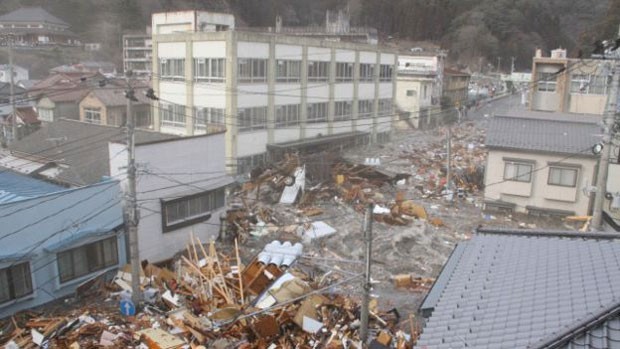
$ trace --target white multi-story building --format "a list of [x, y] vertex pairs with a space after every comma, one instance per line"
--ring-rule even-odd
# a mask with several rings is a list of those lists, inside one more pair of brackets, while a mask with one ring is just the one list
[[[375, 45], [331, 41], [272, 33], [228, 30], [234, 26], [229, 17], [218, 14], [219, 24], [201, 25], [193, 18], [206, 18], [191, 11], [171, 14], [153, 14], [153, 87], [160, 101], [153, 111], [154, 128], [162, 132], [188, 135], [204, 133], [222, 126], [226, 127], [226, 157], [230, 160], [231, 170], [242, 173], [263, 161], [269, 146], [290, 146], [311, 148], [316, 143], [346, 138], [356, 140], [381, 140], [389, 137], [394, 119], [393, 107], [395, 86], [394, 74], [397, 58], [395, 52], [383, 51]], [[201, 27], [225, 30], [223, 31], [201, 31]], [[187, 25], [174, 24], [173, 20]]]
[[152, 52], [151, 35], [148, 31], [144, 33], [123, 34], [123, 72], [132, 71], [134, 75], [141, 76], [147, 76], [151, 74]]

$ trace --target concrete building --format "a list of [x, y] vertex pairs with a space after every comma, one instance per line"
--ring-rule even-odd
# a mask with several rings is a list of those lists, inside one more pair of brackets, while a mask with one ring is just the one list
[[[393, 117], [395, 82], [393, 76], [397, 55], [393, 52], [383, 52], [376, 46], [279, 35], [268, 33], [233, 31], [202, 32], [190, 27], [173, 24], [172, 19], [184, 23], [197, 16], [192, 12], [181, 13], [153, 15], [153, 87], [160, 100], [152, 112], [155, 130], [182, 135], [206, 133], [210, 125], [222, 125], [226, 127], [226, 157], [232, 160], [230, 170], [243, 173], [264, 160], [269, 145], [303, 142], [307, 147], [324, 137], [351, 137], [372, 140], [389, 138]], [[191, 31], [174, 33], [173, 28]], [[182, 13], [190, 19], [183, 21]]]
[[[18, 81], [29, 80], [29, 72], [26, 68], [13, 64], [13, 81], [16, 85]], [[10, 83], [10, 65], [6, 64], [2, 64], [4, 65], [0, 65], [0, 82]]]
[[542, 50], [538, 49], [533, 59], [532, 74], [532, 92], [530, 96], [530, 110], [549, 111], [602, 115], [605, 110], [608, 88], [608, 77], [612, 68], [612, 61], [589, 59], [567, 58], [565, 49], [558, 49], [551, 51], [551, 55], [547, 57], [543, 56]]
[[[524, 115], [517, 117], [496, 116], [490, 120], [486, 142], [489, 152], [486, 166], [484, 199], [486, 209], [498, 209], [536, 214], [561, 215], [591, 215], [593, 195], [588, 194], [588, 190], [596, 181], [597, 158], [590, 149], [600, 141], [600, 128], [595, 121], [582, 121], [578, 115], [564, 115], [547, 115], [546, 118]], [[617, 183], [618, 178], [608, 177], [611, 181]]]
[[[115, 126], [121, 126], [125, 125], [126, 119], [126, 110], [127, 100], [124, 94], [125, 89], [101, 88], [97, 88], [89, 92], [79, 103], [79, 121], [97, 124]], [[135, 88], [135, 96], [137, 101], [132, 102], [132, 113], [134, 117], [136, 127], [145, 128], [151, 128], [151, 122], [150, 114], [151, 110], [150, 101], [145, 95], [146, 88]]]
[[108, 181], [74, 189], [68, 189], [13, 172], [0, 166], [0, 214], [2, 218], [2, 234], [0, 241], [3, 247], [0, 253], [0, 319], [12, 315], [17, 311], [34, 307], [74, 294], [77, 287], [85, 281], [97, 275], [115, 270], [126, 263], [126, 254], [122, 208], [118, 181]]
[[143, 33], [135, 33], [123, 35], [123, 71], [126, 72], [130, 70], [134, 73], [135, 76], [150, 76], [151, 72], [152, 54], [152, 45], [150, 29], [147, 29], [147, 31]]
[[[136, 163], [140, 170], [137, 188], [140, 216], [138, 229], [140, 257], [155, 263], [172, 258], [176, 253], [186, 248], [186, 244], [192, 233], [204, 243], [216, 239], [220, 228], [220, 215], [225, 209], [226, 187], [234, 181], [227, 173], [223, 149], [225, 139], [224, 132], [197, 136], [141, 143], [136, 145], [135, 150]], [[126, 172], [127, 160], [126, 143], [112, 141], [109, 145], [110, 173], [117, 178], [121, 178], [123, 190], [126, 189]]]
[[396, 102], [401, 113], [400, 119], [408, 119], [415, 128], [424, 128], [429, 127], [436, 123], [432, 115], [437, 115], [441, 108], [440, 102], [442, 94], [444, 61], [447, 53], [441, 52], [427, 53], [422, 52], [417, 54], [410, 53], [398, 55], [398, 63], [396, 93]]

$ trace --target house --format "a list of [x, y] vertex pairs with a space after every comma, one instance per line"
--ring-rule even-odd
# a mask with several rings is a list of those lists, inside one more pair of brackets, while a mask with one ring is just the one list
[[[20, 159], [30, 159], [34, 157], [38, 165], [34, 165], [24, 168], [25, 171], [45, 171], [45, 177], [50, 180], [72, 186], [81, 186], [100, 182], [102, 178], [110, 176], [110, 172], [108, 152], [108, 142], [125, 140], [126, 134], [125, 128], [81, 122], [77, 120], [60, 119], [52, 123], [43, 123], [39, 129], [31, 134], [11, 144], [4, 156], [8, 156]], [[137, 144], [165, 139], [178, 138], [173, 135], [159, 133], [138, 128], [135, 133], [135, 140]], [[16, 171], [21, 169], [20, 161], [13, 161], [6, 165]], [[114, 154], [118, 157], [122, 154]]]
[[71, 74], [58, 73], [50, 75], [37, 83], [28, 90], [28, 94], [30, 98], [36, 100], [36, 107], [39, 113], [39, 119], [43, 122], [52, 122], [62, 118], [79, 119], [79, 103], [98, 82], [104, 78], [101, 74], [83, 73], [75, 75]]
[[0, 16], [0, 34], [11, 34], [15, 36], [16, 46], [30, 46], [64, 45], [75, 46], [81, 44], [76, 35], [69, 30], [70, 26], [68, 23], [52, 15], [40, 7], [23, 7], [16, 10]]
[[[79, 120], [85, 122], [97, 124], [116, 126], [121, 126], [125, 125], [126, 119], [126, 113], [127, 99], [124, 94], [125, 90], [120, 88], [116, 89], [107, 87], [109, 88], [97, 88], [90, 91], [79, 103]], [[134, 116], [136, 127], [151, 128], [150, 114], [151, 110], [150, 100], [145, 96], [146, 88], [135, 88], [135, 96], [138, 101], [132, 102], [132, 112]]]
[[107, 181], [80, 188], [69, 189], [0, 168], [0, 215], [3, 227], [0, 242], [3, 247], [0, 253], [0, 318], [8, 317], [18, 311], [41, 305], [75, 293], [77, 287], [93, 277], [116, 269], [126, 263], [126, 254], [122, 208], [118, 181]]
[[591, 198], [585, 191], [596, 182], [597, 157], [591, 150], [594, 145], [600, 142], [601, 129], [596, 123], [596, 118], [585, 120], [580, 115], [549, 113], [524, 112], [519, 116], [496, 116], [489, 121], [486, 144], [489, 151], [487, 159], [484, 196], [486, 209], [500, 209], [537, 214], [570, 215], [588, 215], [591, 211]]
[[[15, 107], [15, 113], [17, 116], [17, 121], [18, 139], [22, 138], [35, 131], [38, 129], [41, 123], [38, 119], [38, 114], [35, 108], [30, 105], [21, 105]], [[4, 108], [0, 108], [0, 127], [3, 131], [0, 131], [3, 135], [4, 139], [13, 139], [13, 133], [12, 129], [13, 125], [13, 115], [12, 108], [6, 108], [8, 113], [4, 114]]]
[[50, 69], [50, 74], [62, 74], [73, 77], [78, 76], [80, 77], [88, 74], [92, 75], [99, 74], [109, 78], [117, 75], [116, 65], [110, 62], [94, 61], [83, 61], [78, 63], [58, 66]]
[[[225, 135], [223, 131], [218, 133], [139, 143], [135, 146], [135, 158], [139, 172], [136, 187], [139, 210], [138, 238], [139, 242], [140, 258], [155, 262], [166, 261], [185, 248], [191, 233], [204, 242], [216, 240], [220, 229], [220, 216], [224, 211], [228, 185], [234, 181], [227, 173], [224, 149], [225, 143]], [[109, 144], [110, 174], [116, 178], [120, 178], [125, 184], [127, 161], [126, 142], [113, 142]]]
[[[13, 64], [13, 82], [16, 83], [20, 81], [29, 79], [29, 72], [26, 68]], [[4, 65], [0, 65], [0, 82], [9, 83], [11, 82], [10, 75], [10, 71], [11, 67], [7, 64], [2, 64]]]
[[145, 33], [128, 33], [123, 35], [123, 72], [132, 71], [135, 76], [142, 77], [150, 76], [152, 69], [152, 44], [150, 28]]
[[468, 100], [468, 95], [470, 78], [470, 74], [449, 68], [444, 68], [444, 72], [443, 79], [444, 77], [442, 96], [442, 101], [441, 103], [444, 108], [448, 108], [461, 107], [466, 105]]
[[[10, 98], [11, 94], [10, 89], [10, 83], [0, 82], [0, 104], [9, 105], [10, 103]], [[21, 101], [27, 99], [26, 90], [14, 83], [13, 90], [14, 99], [16, 103], [21, 103]]]
[[442, 93], [444, 62], [446, 57], [446, 53], [442, 51], [436, 52], [427, 52], [399, 54], [398, 59], [398, 64], [396, 90], [396, 102], [400, 111], [404, 113], [401, 118], [409, 120], [415, 128], [425, 128], [430, 127], [439, 121], [432, 117], [437, 114], [442, 109], [440, 104]]
[[551, 111], [598, 115], [603, 115], [606, 107], [608, 84], [608, 77], [613, 67], [612, 61], [594, 59], [567, 58], [566, 49], [558, 49], [551, 51], [550, 57], [543, 57], [542, 50], [537, 49], [532, 65], [532, 87], [530, 97], [530, 109], [540, 111]]
[[[311, 149], [315, 142], [323, 142], [323, 137], [329, 137], [334, 144], [355, 138], [354, 144], [389, 139], [395, 118], [393, 112], [396, 53], [373, 45], [330, 41], [300, 36], [288, 36], [265, 32], [235, 31], [201, 31], [202, 26], [196, 24], [193, 18], [201, 18], [202, 12], [187, 11], [171, 13], [157, 13], [152, 15], [153, 45], [153, 88], [160, 99], [152, 111], [154, 129], [162, 132], [183, 135], [191, 135], [209, 132], [212, 126], [226, 126], [226, 157], [234, 162], [230, 164], [230, 172], [245, 173], [265, 160], [269, 146], [293, 143]], [[230, 25], [230, 16], [222, 18], [222, 25]]]
[[420, 308], [426, 322], [415, 347], [419, 349], [502, 348], [520, 349], [531, 348], [620, 348], [620, 242], [617, 234], [611, 234], [546, 231], [509, 230], [480, 228], [470, 239], [457, 244]]

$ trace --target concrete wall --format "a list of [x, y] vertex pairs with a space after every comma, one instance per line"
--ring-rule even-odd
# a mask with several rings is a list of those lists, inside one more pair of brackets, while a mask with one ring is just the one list
[[123, 224], [119, 185], [117, 181], [110, 181], [80, 188], [68, 190], [39, 197], [0, 205], [0, 215], [10, 215], [10, 219], [6, 218], [2, 220], [3, 235], [18, 231], [18, 234], [8, 235], [2, 240], [2, 248], [0, 252], [0, 268], [5, 268], [29, 260], [32, 277], [32, 285], [34, 292], [30, 295], [18, 300], [0, 304], [0, 318], [11, 315], [20, 310], [37, 306], [71, 294], [79, 284], [101, 272], [96, 272], [61, 284], [56, 257], [59, 252], [113, 236], [117, 236], [117, 241], [119, 264], [106, 269], [114, 270], [120, 265], [126, 264], [124, 234], [112, 230]]
[[[431, 106], [432, 88], [433, 81], [425, 78], [406, 75], [398, 75], [397, 79], [396, 98], [397, 104], [401, 111], [410, 113], [409, 118], [415, 127], [420, 127], [420, 110]], [[412, 96], [407, 95], [409, 91], [412, 91]], [[424, 93], [424, 88], [426, 85], [426, 96]]]
[[[176, 253], [184, 249], [192, 232], [204, 242], [210, 241], [217, 237], [219, 229], [219, 217], [223, 209], [212, 212], [211, 219], [169, 232], [163, 232], [161, 212], [162, 208], [161, 199], [168, 199], [185, 196], [225, 186], [231, 182], [231, 178], [226, 175], [225, 154], [222, 150], [225, 144], [223, 132], [204, 136], [199, 136], [136, 146], [136, 160], [137, 166], [149, 172], [141, 175], [137, 185], [138, 199], [141, 217], [138, 229], [140, 253], [140, 258], [155, 262], [169, 259]], [[112, 156], [120, 151], [125, 145], [112, 143], [109, 145], [111, 175], [123, 178], [127, 159], [125, 153], [118, 156]], [[184, 186], [178, 183], [193, 183]]]
[[152, 15], [152, 28], [153, 34], [168, 34], [178, 32], [205, 31], [216, 31], [218, 26], [225, 26], [233, 30], [235, 26], [235, 21], [234, 16], [230, 14], [201, 11], [177, 11], [175, 12], [156, 13]]
[[[586, 185], [592, 185], [595, 172], [596, 160], [592, 158], [579, 157], [565, 160], [566, 155], [542, 154], [491, 149], [488, 154], [485, 178], [485, 200], [502, 201], [516, 204], [515, 210], [519, 212], [526, 212], [526, 206], [532, 206], [542, 208], [571, 211], [578, 215], [584, 215], [588, 214], [589, 203], [590, 199], [583, 193], [582, 188]], [[549, 163], [560, 162], [566, 166], [575, 166], [578, 170], [576, 187], [565, 187], [548, 184]], [[529, 183], [513, 181], [504, 179], [505, 159], [516, 159], [532, 162], [532, 177]], [[541, 170], [533, 171], [540, 168]]]

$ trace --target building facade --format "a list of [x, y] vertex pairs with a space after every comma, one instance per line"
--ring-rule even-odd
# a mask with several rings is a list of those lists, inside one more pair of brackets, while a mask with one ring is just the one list
[[9, 316], [20, 310], [35, 307], [72, 294], [80, 284], [99, 274], [115, 270], [126, 263], [126, 254], [122, 208], [118, 181], [109, 181], [74, 189], [68, 189], [43, 183], [30, 177], [15, 174], [3, 168], [0, 177], [0, 207], [3, 229], [2, 243], [3, 247], [0, 257], [0, 319]]
[[608, 78], [612, 70], [612, 62], [603, 60], [567, 58], [566, 49], [558, 49], [551, 51], [551, 56], [545, 57], [539, 48], [533, 60], [532, 73], [532, 92], [530, 96], [530, 110], [549, 111], [602, 115], [605, 111], [608, 89]]
[[123, 72], [132, 71], [135, 76], [150, 76], [151, 72], [152, 54], [152, 48], [151, 33], [142, 33], [140, 34], [127, 34], [123, 35]]
[[[119, 126], [124, 126], [126, 122], [126, 113], [127, 99], [125, 98], [123, 89], [100, 88], [90, 91], [79, 103], [79, 121], [102, 125]], [[132, 112], [136, 127], [147, 128], [151, 128], [151, 120], [150, 116], [151, 108], [149, 101], [145, 96], [146, 89], [137, 88], [134, 94], [137, 100], [132, 102]]]
[[72, 46], [80, 45], [80, 42], [76, 35], [69, 30], [70, 27], [68, 23], [52, 15], [40, 7], [23, 7], [1, 16], [0, 17], [0, 34], [9, 34], [14, 35], [16, 47], [25, 46], [67, 45]]
[[445, 52], [439, 52], [435, 54], [428, 53], [425, 55], [400, 54], [398, 58], [397, 84], [396, 91], [396, 102], [400, 112], [402, 112], [401, 118], [407, 118], [417, 128], [426, 128], [436, 123], [433, 116], [438, 114], [441, 108], [440, 102], [442, 94], [444, 61], [446, 56]]
[[471, 76], [469, 74], [454, 69], [446, 68], [444, 70], [444, 79], [441, 104], [445, 108], [461, 107], [466, 105], [468, 100], [469, 84]]
[[153, 111], [154, 128], [162, 132], [188, 135], [204, 133], [211, 127], [219, 125], [226, 128], [226, 155], [234, 172], [244, 172], [264, 159], [268, 145], [316, 139], [320, 137], [357, 134], [374, 140], [389, 136], [394, 118], [393, 108], [395, 85], [394, 74], [397, 54], [390, 52], [382, 52], [376, 46], [252, 32], [233, 31], [176, 33], [160, 35], [159, 20], [156, 13], [153, 17], [153, 87], [160, 101]]
[[[18, 81], [29, 80], [29, 73], [28, 69], [22, 67], [14, 64], [13, 67], [13, 81], [16, 85]], [[10, 65], [6, 64], [2, 64], [4, 65], [0, 65], [0, 82], [9, 83], [11, 82], [10, 77]]]
[[[140, 169], [137, 191], [140, 215], [138, 230], [140, 258], [155, 262], [171, 259], [177, 252], [186, 249], [186, 244], [192, 234], [203, 242], [211, 241], [217, 238], [220, 228], [220, 215], [225, 209], [226, 187], [233, 182], [233, 178], [227, 175], [224, 154], [224, 132], [205, 135], [136, 144], [135, 156], [137, 165]], [[109, 146], [110, 170], [112, 175], [122, 179], [124, 189], [127, 160], [126, 145], [122, 143], [112, 142]]]

